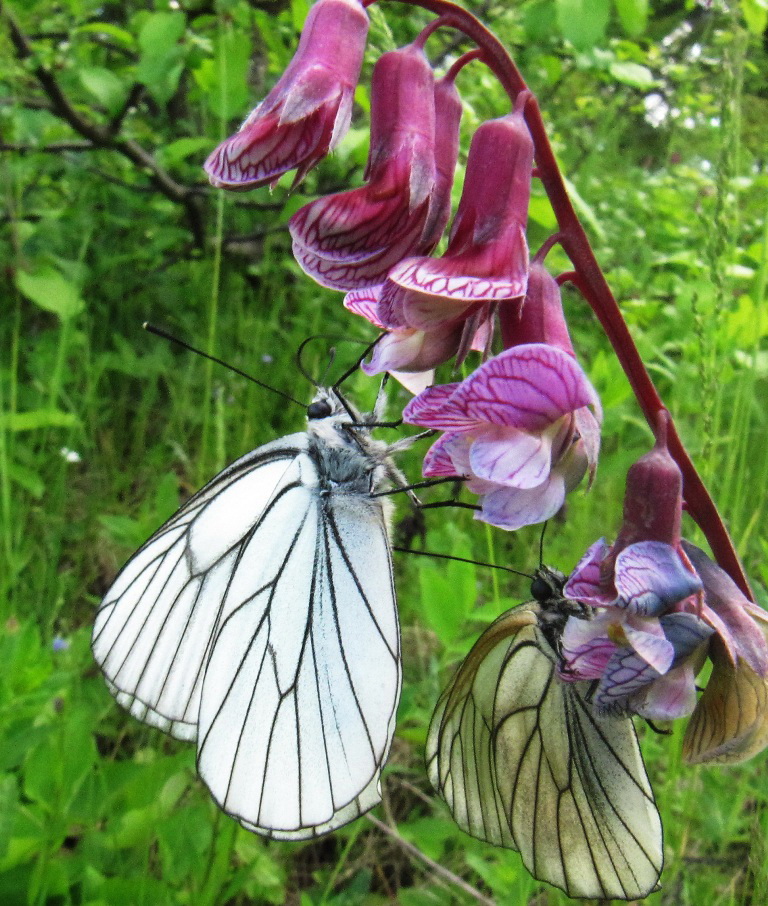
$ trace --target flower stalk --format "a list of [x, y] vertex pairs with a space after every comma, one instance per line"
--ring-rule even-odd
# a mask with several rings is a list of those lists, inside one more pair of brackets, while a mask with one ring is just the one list
[[[552, 149], [536, 99], [532, 96], [526, 102], [524, 116], [533, 141], [536, 169], [558, 222], [558, 240], [574, 266], [570, 279], [595, 313], [628, 379], [642, 412], [655, 435], [659, 417], [666, 415], [668, 449], [682, 471], [686, 510], [703, 532], [718, 563], [731, 577], [751, 601], [753, 596], [745, 573], [731, 538], [713, 500], [682, 442], [674, 424], [642, 360], [617, 303], [598, 264], [585, 231], [571, 203]], [[457, 29], [478, 45], [482, 52], [482, 60], [492, 71], [514, 104], [518, 94], [529, 89], [516, 66], [500, 41], [472, 14], [448, 0], [402, 0], [407, 4], [423, 8], [440, 16], [442, 24]], [[374, 0], [362, 4], [369, 7]]]

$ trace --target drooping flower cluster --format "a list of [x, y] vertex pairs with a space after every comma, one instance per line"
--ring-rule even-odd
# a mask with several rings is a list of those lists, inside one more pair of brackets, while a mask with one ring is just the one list
[[[373, 68], [371, 92], [371, 142], [363, 187], [319, 198], [298, 210], [289, 221], [294, 254], [304, 271], [322, 285], [346, 292], [345, 306], [385, 331], [363, 369], [369, 374], [392, 371], [412, 390], [427, 389], [407, 410], [406, 420], [447, 432], [425, 459], [424, 475], [464, 477], [468, 488], [482, 497], [478, 517], [508, 530], [552, 517], [586, 473], [594, 475], [599, 445], [600, 410], [597, 395], [576, 362], [563, 315], [558, 285], [543, 267], [543, 253], [530, 266], [526, 233], [535, 148], [524, 116], [529, 93], [520, 91], [510, 114], [481, 123], [471, 140], [463, 189], [443, 255], [431, 257], [450, 219], [451, 191], [458, 158], [461, 103], [455, 82], [460, 69], [482, 54], [473, 50], [459, 59], [443, 77], [437, 79], [423, 50], [435, 22], [409, 45], [382, 55]], [[351, 99], [365, 47], [367, 15], [358, 0], [318, 0], [310, 12], [297, 54], [285, 74], [236, 135], [219, 146], [205, 165], [213, 184], [233, 189], [266, 184], [294, 165], [298, 180], [336, 144], [349, 123]], [[505, 352], [484, 364], [462, 384], [433, 385], [433, 369], [453, 359], [458, 366], [474, 350], [485, 360], [491, 355], [497, 319]], [[476, 395], [490, 395], [485, 415], [476, 415]], [[459, 408], [463, 409], [461, 428], [454, 427]]]

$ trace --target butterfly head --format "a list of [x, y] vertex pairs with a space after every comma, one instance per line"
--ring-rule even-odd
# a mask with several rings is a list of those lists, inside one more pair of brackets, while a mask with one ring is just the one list
[[566, 576], [558, 570], [542, 564], [536, 571], [531, 584], [531, 596], [539, 603], [544, 605], [563, 598], [563, 590], [566, 580]]

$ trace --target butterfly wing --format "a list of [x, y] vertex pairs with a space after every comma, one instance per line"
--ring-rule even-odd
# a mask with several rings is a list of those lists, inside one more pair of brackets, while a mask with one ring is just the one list
[[519, 608], [496, 620], [479, 639], [440, 698], [430, 724], [426, 750], [427, 772], [432, 785], [446, 801], [457, 824], [469, 834], [487, 842], [516, 849], [506, 816], [506, 809], [496, 784], [495, 755], [492, 744], [494, 700], [499, 676], [510, 640], [527, 626], [535, 625], [536, 617], [532, 611]]
[[[386, 523], [381, 501], [363, 495], [332, 493], [323, 499], [307, 489], [301, 519], [290, 523], [291, 543], [272, 565], [269, 580], [250, 590], [233, 587], [229, 594], [238, 600], [217, 632], [203, 685], [199, 727], [198, 770], [219, 805], [248, 828], [281, 839], [305, 839], [331, 830], [361, 815], [380, 800], [379, 775], [391, 743], [400, 688], [399, 636]], [[259, 531], [285, 532], [286, 517], [276, 509]], [[245, 549], [242, 560], [257, 559], [260, 552]]]
[[400, 688], [399, 636], [385, 511], [381, 500], [362, 493], [319, 490], [318, 462], [308, 451], [307, 434], [296, 434], [260, 448], [223, 471], [168, 521], [124, 567], [97, 613], [92, 649], [116, 698], [138, 718], [184, 739], [197, 739], [199, 773], [222, 808], [252, 830], [287, 839], [304, 839], [346, 823], [379, 802], [379, 774], [391, 743]]
[[569, 896], [628, 899], [643, 897], [656, 888], [663, 864], [662, 826], [630, 718], [597, 718], [585, 695], [588, 684], [564, 684], [556, 674], [557, 658], [538, 626], [510, 644], [499, 679], [494, 707], [496, 782], [507, 813], [510, 828], [528, 870], [538, 878], [562, 888]]
[[222, 618], [227, 590], [238, 568], [242, 550], [268, 513], [302, 482], [296, 458], [307, 445], [306, 434], [300, 433], [263, 446], [238, 460], [214, 478], [158, 530], [124, 567], [102, 602], [96, 615], [91, 648], [113, 694], [136, 718], [183, 739], [195, 739], [202, 677], [216, 626]]
[[[448, 803], [459, 825], [477, 837], [518, 849], [530, 874], [565, 890], [569, 896], [630, 899], [644, 896], [656, 888], [663, 861], [661, 823], [630, 719], [596, 718], [587, 699], [585, 684], [564, 684], [556, 675], [557, 657], [528, 608], [518, 608], [496, 621], [481, 638], [464, 664], [471, 669], [458, 688], [454, 679], [452, 709], [439, 705], [430, 730], [433, 781]], [[481, 733], [470, 731], [480, 723], [485, 726]]]

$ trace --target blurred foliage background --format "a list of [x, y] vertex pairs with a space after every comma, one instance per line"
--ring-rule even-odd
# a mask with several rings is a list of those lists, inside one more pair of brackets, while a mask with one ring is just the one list
[[[376, 3], [353, 128], [340, 147], [290, 196], [288, 177], [275, 189], [227, 196], [207, 186], [200, 164], [219, 140], [233, 131], [288, 64], [308, 7], [307, 0], [4, 0], [0, 5], [0, 287], [0, 904], [300, 904], [564, 903], [567, 897], [531, 879], [517, 856], [463, 836], [429, 788], [421, 759], [429, 717], [440, 689], [483, 625], [527, 595], [527, 583], [488, 569], [397, 556], [405, 683], [381, 808], [329, 837], [301, 845], [262, 841], [219, 813], [195, 776], [193, 750], [131, 720], [114, 704], [89, 654], [93, 611], [123, 562], [187, 496], [230, 460], [277, 435], [301, 428], [301, 416], [268, 392], [140, 330], [147, 319], [292, 393], [302, 393], [295, 355], [301, 341], [316, 334], [304, 361], [319, 376], [336, 346], [338, 374], [354, 359], [373, 329], [342, 309], [340, 295], [315, 286], [293, 263], [286, 222], [312, 196], [360, 184], [367, 151], [368, 76], [379, 53], [412, 40], [427, 15], [403, 4]], [[768, 582], [766, 393], [768, 313], [766, 1], [675, 0], [475, 0], [467, 5], [498, 33], [539, 99], [575, 204], [657, 385], [728, 522], [761, 602]], [[670, 737], [638, 729], [665, 825], [666, 866], [655, 904], [758, 904], [768, 902], [768, 773], [765, 756], [732, 770], [683, 767], [678, 727]], [[588, 307], [574, 293], [565, 299], [576, 347], [606, 407], [602, 458], [595, 488], [575, 494], [544, 540], [545, 560], [569, 572], [593, 538], [617, 531], [626, 468], [651, 442], [626, 382]], [[415, 545], [531, 570], [539, 563], [539, 528], [509, 535], [474, 522], [467, 512], [441, 513]], [[509, 110], [489, 71], [475, 63], [458, 78], [464, 103], [463, 156], [475, 125]], [[553, 230], [555, 220], [542, 191], [535, 188], [528, 235], [533, 249]], [[432, 61], [442, 71], [466, 48], [451, 31], [440, 31], [427, 45]], [[346, 387], [357, 403], [370, 406], [379, 382], [356, 375]], [[418, 480], [422, 449], [402, 458], [407, 475]], [[413, 533], [411, 513], [399, 503], [400, 534]], [[408, 396], [392, 386], [390, 412], [401, 410]]]

